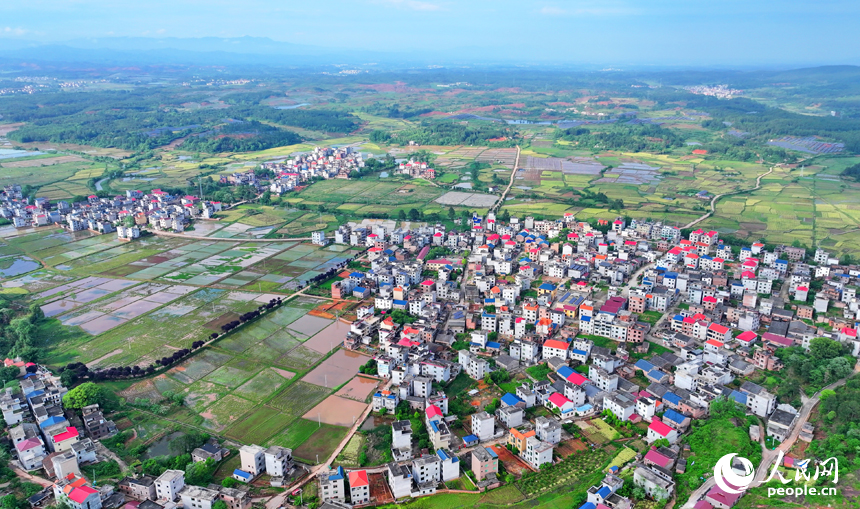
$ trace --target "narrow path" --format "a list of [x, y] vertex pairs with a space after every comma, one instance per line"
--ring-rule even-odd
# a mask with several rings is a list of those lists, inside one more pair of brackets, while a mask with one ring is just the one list
[[733, 192], [720, 194], [713, 197], [710, 203], [710, 211], [681, 228], [686, 229], [691, 228], [700, 222], [706, 219], [715, 213], [715, 205], [717, 201], [723, 197], [748, 193], [761, 189], [761, 179], [773, 172], [774, 167], [771, 167], [768, 172], [767, 172], [756, 177], [756, 185], [753, 189], [735, 191]]
[[128, 464], [112, 451], [111, 451], [99, 441], [95, 441], [96, 447], [97, 452], [102, 455], [107, 457], [117, 462], [123, 472], [130, 470]]
[[[372, 410], [372, 404], [368, 404], [363, 412], [350, 429], [348, 433], [325, 462], [319, 465], [314, 466], [307, 475], [295, 484], [290, 486], [282, 493], [271, 498], [265, 505], [266, 509], [277, 509], [284, 506], [290, 493], [306, 484], [315, 480], [317, 475], [325, 469], [329, 468], [346, 445], [362, 425]], [[385, 384], [384, 389], [389, 389], [393, 382], [390, 380]]]
[[96, 182], [95, 187], [96, 191], [101, 191], [103, 190], [102, 183], [106, 182], [110, 180], [110, 178], [104, 178], [106, 179], [102, 179]]
[[17, 461], [11, 461], [9, 464], [10, 468], [15, 472], [18, 477], [22, 479], [39, 485], [43, 487], [49, 487], [53, 486], [53, 483], [44, 478], [32, 475], [25, 471], [21, 469], [18, 465]]
[[230, 238], [221, 238], [196, 235], [190, 235], [182, 233], [178, 233], [155, 230], [149, 231], [154, 235], [158, 236], [180, 238], [184, 238], [194, 240], [228, 241], [235, 242], [300, 242], [313, 240], [311, 237], [276, 239], [252, 239]]
[[507, 187], [502, 194], [498, 201], [490, 210], [496, 213], [503, 203], [515, 180], [516, 175], [519, 167], [519, 161], [521, 153], [521, 149], [519, 145], [516, 145], [517, 153], [511, 177], [509, 183]]

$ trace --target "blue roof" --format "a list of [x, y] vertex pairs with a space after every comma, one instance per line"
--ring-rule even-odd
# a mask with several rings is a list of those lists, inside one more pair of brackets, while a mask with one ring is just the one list
[[576, 411], [579, 412], [586, 412], [592, 409], [594, 407], [590, 404], [585, 404], [579, 407], [576, 407]]
[[665, 376], [667, 376], [668, 375], [664, 372], [658, 369], [651, 369], [647, 374], [647, 376], [656, 379], [661, 379]]
[[409, 303], [405, 300], [393, 300], [393, 304], [402, 305], [406, 305]]
[[681, 397], [677, 395], [672, 392], [668, 392], [664, 394], [662, 399], [676, 405], [681, 403]]
[[778, 259], [774, 261], [776, 262], [774, 263], [781, 264], [787, 264], [788, 262], [786, 260]]
[[240, 469], [235, 469], [233, 473], [233, 475], [240, 477], [244, 479], [249, 480], [253, 477], [252, 476], [251, 474]]
[[607, 498], [611, 493], [611, 489], [607, 486], [603, 486], [598, 490], [597, 495], [603, 499]]
[[436, 421], [434, 420], [430, 420], [429, 422], [433, 432], [439, 432], [438, 426]]
[[500, 349], [501, 346], [500, 343], [496, 342], [490, 342], [488, 341], [486, 345], [487, 348], [493, 348]]
[[745, 405], [747, 404], [747, 395], [743, 393], [733, 390], [730, 395], [730, 399], [731, 398], [738, 403]]
[[507, 393], [501, 398], [501, 402], [505, 405], [510, 406], [514, 406], [520, 403], [523, 403], [523, 401], [512, 393]]
[[684, 316], [680, 314], [676, 314], [673, 318], [675, 320], [679, 321], [683, 321], [684, 317]]
[[651, 363], [643, 359], [641, 359], [636, 362], [634, 366], [638, 369], [640, 369], [647, 372], [652, 370], [654, 367]]
[[356, 292], [354, 291], [362, 292], [362, 293], [366, 291], [367, 290], [363, 287], [355, 287], [353, 291]]
[[555, 290], [555, 286], [549, 283], [544, 283], [539, 286], [539, 289], [544, 290], [554, 291]]
[[520, 263], [521, 262], [531, 263], [532, 260], [530, 258], [526, 257], [520, 259]]
[[581, 316], [580, 318], [581, 320], [586, 322], [590, 322], [591, 318], [590, 316]]
[[[446, 460], [450, 457], [441, 449], [439, 449], [436, 454], [437, 454], [442, 461]], [[430, 422], [434, 422], [436, 421], [432, 421]]]
[[335, 473], [327, 478], [330, 480], [343, 480], [345, 476], [343, 467], [342, 466], [338, 466]]
[[482, 317], [490, 317], [495, 318], [496, 316], [495, 314], [487, 313], [485, 310], [482, 314]]
[[568, 366], [562, 366], [562, 367], [558, 369], [557, 373], [562, 377], [566, 379], [575, 372]]
[[46, 428], [46, 427], [66, 421], [65, 417], [55, 416], [51, 416], [39, 424], [40, 428]]
[[682, 414], [678, 412], [673, 409], [668, 409], [664, 414], [664, 419], [668, 419], [676, 423], [683, 423], [686, 417]]
[[464, 443], [468, 445], [468, 444], [478, 442], [478, 437], [474, 435], [471, 434], [464, 437], [463, 438]]
[[364, 276], [364, 274], [360, 272], [353, 272], [348, 276], [351, 278], [363, 278]]
[[572, 352], [573, 353], [579, 355], [588, 355], [588, 352], [581, 350], [577, 349], [573, 349]]
[[494, 458], [498, 458], [498, 456], [496, 452], [490, 447], [485, 447], [486, 451]]

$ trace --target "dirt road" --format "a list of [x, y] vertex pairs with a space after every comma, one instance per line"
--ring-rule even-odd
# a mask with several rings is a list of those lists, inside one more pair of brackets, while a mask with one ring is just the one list
[[497, 203], [493, 206], [491, 210], [495, 213], [500, 208], [504, 201], [514, 182], [517, 171], [519, 167], [519, 162], [521, 151], [520, 145], [516, 145], [517, 153], [511, 177], [508, 186], [502, 194]]
[[717, 201], [723, 197], [747, 193], [755, 191], [761, 188], [761, 179], [773, 172], [774, 168], [772, 166], [769, 171], [756, 177], [756, 185], [753, 189], [735, 191], [735, 192], [720, 194], [715, 196], [711, 199], [710, 206], [710, 211], [693, 221], [682, 227], [684, 229], [691, 228], [700, 222], [706, 219], [715, 213], [715, 205]]

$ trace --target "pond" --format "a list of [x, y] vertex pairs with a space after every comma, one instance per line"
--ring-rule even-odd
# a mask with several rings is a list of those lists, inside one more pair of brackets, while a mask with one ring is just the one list
[[172, 441], [184, 435], [184, 432], [176, 431], [159, 439], [150, 446], [146, 454], [146, 459], [154, 458], [160, 456], [167, 456], [174, 455], [177, 453], [172, 450], [170, 445]]
[[17, 276], [40, 268], [40, 264], [36, 261], [28, 257], [22, 257], [0, 259], [0, 278], [7, 278]]
[[11, 149], [0, 149], [0, 159], [10, 159], [14, 158], [35, 156], [44, 154], [44, 152], [35, 151], [31, 151]]

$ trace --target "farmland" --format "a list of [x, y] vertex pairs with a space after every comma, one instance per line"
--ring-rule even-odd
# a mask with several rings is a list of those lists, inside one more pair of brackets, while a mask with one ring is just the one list
[[[45, 361], [52, 366], [80, 360], [93, 367], [147, 365], [198, 340], [205, 340], [223, 324], [275, 298], [288, 298], [293, 292], [289, 283], [306, 279], [357, 253], [338, 245], [331, 249], [294, 242], [246, 245], [240, 240], [203, 241], [150, 237], [122, 245], [110, 236], [94, 236], [88, 233], [67, 234], [56, 230], [40, 230], [4, 239], [0, 248], [6, 255], [32, 261], [28, 273], [2, 282], [4, 289], [22, 292], [41, 305], [49, 320], [44, 326], [55, 339], [45, 344]], [[330, 397], [356, 406], [356, 413], [363, 411], [369, 388], [359, 381], [348, 383], [365, 357], [350, 361], [352, 353], [337, 350], [344, 333], [332, 320], [307, 314], [323, 303], [317, 299], [299, 296], [159, 375], [122, 387], [122, 395], [157, 402], [167, 390], [183, 395], [186, 403], [163, 417], [247, 443], [287, 443], [296, 449], [315, 432], [320, 440], [301, 457], [309, 461], [333, 448], [347, 430], [341, 425], [314, 424], [314, 430], [304, 430], [302, 416]], [[339, 385], [344, 385], [344, 399], [333, 394]], [[271, 293], [259, 292], [264, 283]]]

